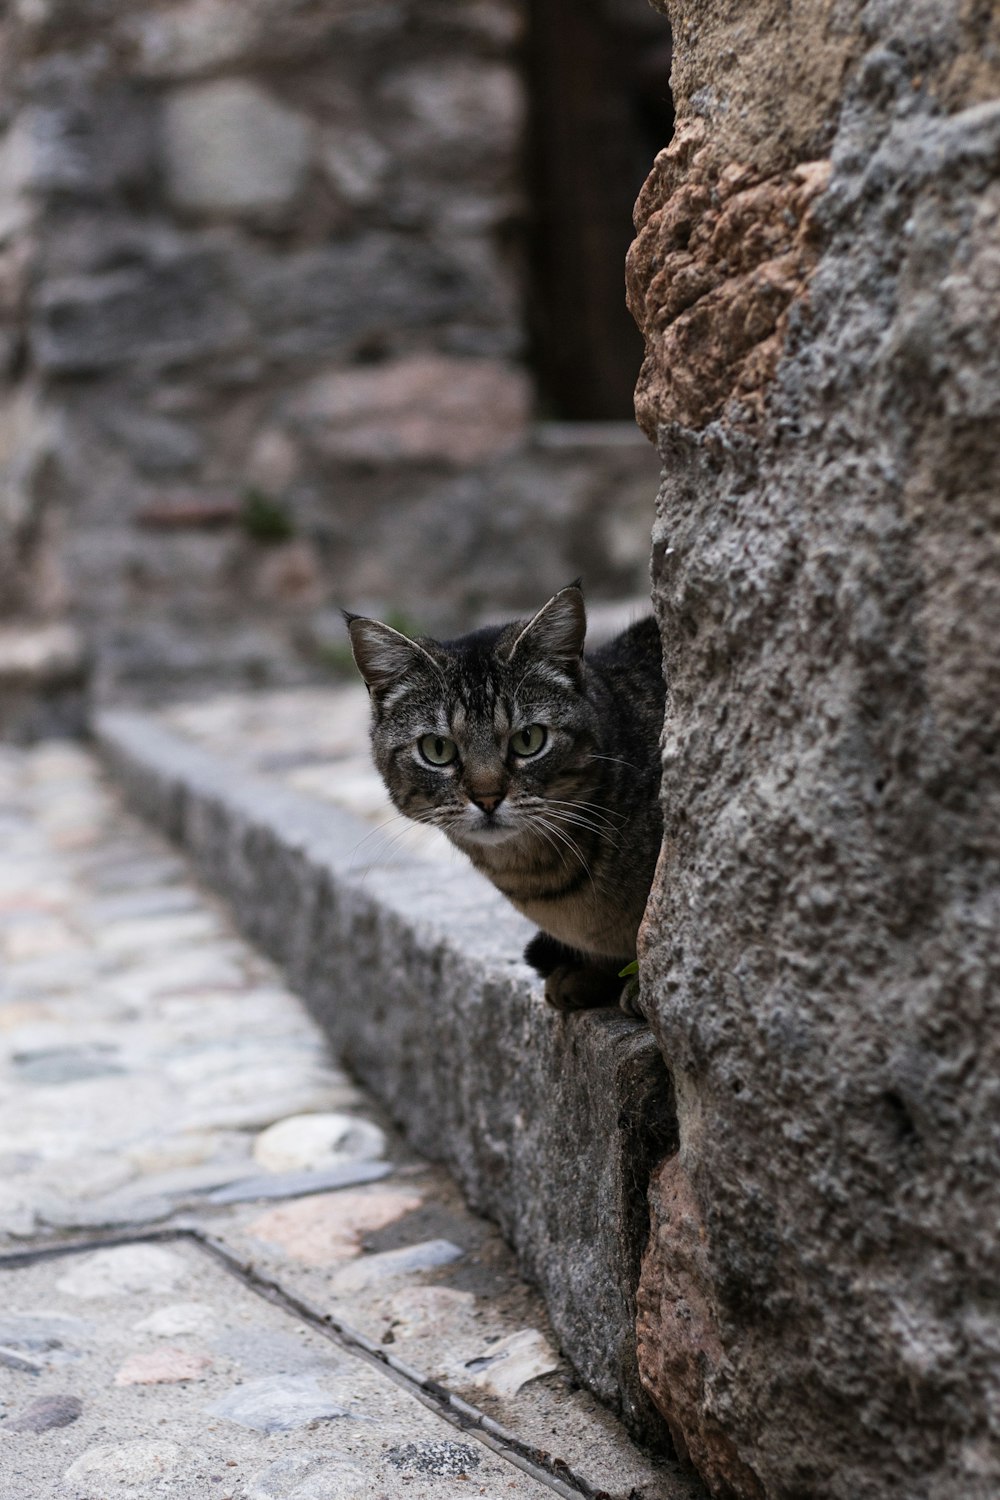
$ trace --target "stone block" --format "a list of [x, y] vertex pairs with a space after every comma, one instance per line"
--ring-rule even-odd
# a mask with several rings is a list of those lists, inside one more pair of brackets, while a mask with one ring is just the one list
[[323, 132], [320, 160], [325, 174], [340, 197], [353, 207], [367, 206], [376, 202], [392, 162], [391, 155], [372, 134], [350, 124], [339, 124]]
[[241, 80], [225, 80], [182, 88], [169, 95], [164, 108], [164, 148], [167, 197], [176, 209], [208, 216], [224, 217], [263, 216], [270, 220], [288, 213], [302, 190], [310, 164], [312, 148], [310, 128], [304, 116], [277, 101], [257, 85]]
[[62, 68], [58, 77], [50, 79], [40, 98], [24, 106], [17, 114], [9, 135], [7, 168], [18, 190], [35, 198], [58, 201], [105, 201], [120, 191], [146, 183], [153, 165], [153, 115], [127, 84], [112, 84], [100, 90], [86, 86], [80, 76]]
[[389, 9], [388, 24], [399, 21], [397, 7], [379, 7], [370, 0], [325, 0], [319, 5], [288, 5], [285, 0], [244, 0], [236, 11], [228, 0], [187, 0], [171, 7], [140, 10], [130, 5], [121, 26], [124, 41], [134, 49], [137, 70], [143, 77], [168, 80], [193, 78], [223, 70], [308, 62], [327, 55], [338, 40], [379, 20], [378, 10]]
[[507, 363], [427, 354], [386, 362], [372, 367], [331, 372], [315, 379], [289, 406], [292, 421], [306, 430], [317, 450], [327, 458], [378, 464], [417, 461], [462, 465], [482, 461], [517, 444], [525, 436], [531, 397], [530, 381], [525, 373]]
[[197, 430], [191, 425], [124, 407], [115, 407], [104, 414], [102, 425], [108, 436], [126, 451], [140, 473], [151, 476], [186, 473], [197, 467], [203, 455], [203, 443]]
[[196, 250], [147, 259], [144, 264], [96, 274], [51, 280], [41, 288], [36, 301], [31, 337], [32, 353], [41, 370], [53, 374], [83, 374], [132, 363], [148, 368], [185, 364], [238, 348], [246, 325], [226, 286], [222, 264], [212, 252]]
[[510, 174], [519, 150], [526, 112], [524, 90], [518, 70], [505, 63], [458, 58], [416, 63], [388, 76], [380, 89], [385, 122], [397, 151], [405, 159], [418, 158], [436, 175], [464, 168], [495, 166]]
[[387, 354], [411, 347], [416, 334], [437, 344], [452, 326], [473, 325], [495, 339], [508, 336], [509, 322], [493, 267], [463, 253], [463, 246], [408, 239], [382, 231], [371, 231], [351, 239], [275, 257], [245, 248], [232, 261], [242, 300], [251, 313], [261, 345], [274, 356], [285, 360], [354, 359], [360, 354]]

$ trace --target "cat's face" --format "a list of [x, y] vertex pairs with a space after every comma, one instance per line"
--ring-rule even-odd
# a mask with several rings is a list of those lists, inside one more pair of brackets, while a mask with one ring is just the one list
[[452, 642], [413, 641], [379, 622], [350, 616], [349, 627], [355, 659], [372, 695], [372, 742], [375, 761], [397, 809], [409, 817], [439, 827], [458, 845], [483, 851], [527, 836], [557, 844], [572, 832], [573, 808], [593, 779], [596, 722], [593, 709], [581, 690], [585, 615], [581, 591], [575, 585], [556, 594], [531, 621], [483, 630]]

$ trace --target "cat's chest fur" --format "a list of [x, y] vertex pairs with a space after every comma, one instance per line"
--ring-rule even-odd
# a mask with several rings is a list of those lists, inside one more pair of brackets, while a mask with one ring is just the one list
[[500, 888], [515, 907], [540, 928], [571, 948], [612, 958], [626, 958], [634, 951], [638, 920], [601, 890], [587, 887], [561, 899], [536, 899], [514, 895], [505, 884]]

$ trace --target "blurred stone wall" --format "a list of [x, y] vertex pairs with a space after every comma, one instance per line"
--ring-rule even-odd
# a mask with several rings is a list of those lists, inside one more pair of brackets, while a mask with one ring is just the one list
[[430, 628], [456, 628], [490, 608], [529, 605], [582, 570], [598, 597], [643, 589], [655, 461], [626, 429], [537, 429], [526, 357], [522, 249], [525, 98], [518, 66], [525, 6], [512, 0], [158, 0], [17, 0], [0, 24], [3, 107], [0, 176], [0, 611], [6, 618], [73, 619], [95, 651], [102, 691], [163, 689], [221, 677], [254, 681], [293, 678], [341, 639], [335, 605], [386, 610]]
[[631, 301], [648, 343], [637, 408], [665, 463], [653, 540], [654, 591], [671, 685], [664, 740], [665, 842], [639, 949], [647, 1012], [676, 1082], [682, 1148], [655, 1173], [638, 1323], [644, 1380], [716, 1495], [780, 1500], [989, 1500], [1000, 1492], [999, 1140], [1000, 996], [1000, 11], [963, 0], [665, 1], [674, 28], [677, 137], [658, 160], [639, 204], [630, 271]]

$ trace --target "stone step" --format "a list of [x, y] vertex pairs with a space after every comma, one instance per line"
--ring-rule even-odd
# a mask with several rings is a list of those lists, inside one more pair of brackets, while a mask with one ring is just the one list
[[360, 818], [235, 764], [232, 757], [192, 741], [150, 715], [109, 709], [96, 715], [94, 734], [106, 762], [136, 809], [184, 847], [205, 880], [227, 899], [244, 931], [280, 964], [349, 1067], [374, 1091], [420, 1151], [447, 1164], [472, 1206], [496, 1221], [516, 1252], [523, 1272], [541, 1289], [562, 1348], [585, 1384], [642, 1438], [662, 1441], [665, 1429], [639, 1384], [635, 1348], [635, 1291], [648, 1223], [645, 1194], [650, 1170], [674, 1145], [675, 1121], [670, 1081], [648, 1028], [612, 1009], [561, 1017], [545, 1005], [540, 983], [520, 955], [531, 928], [471, 869], [390, 847], [359, 869], [356, 852], [372, 831]]

